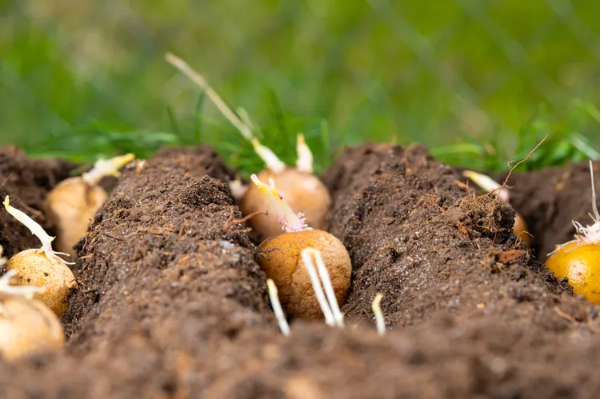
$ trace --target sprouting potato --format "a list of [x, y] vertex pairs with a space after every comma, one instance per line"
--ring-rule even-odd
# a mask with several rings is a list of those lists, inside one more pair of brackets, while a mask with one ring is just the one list
[[[288, 167], [267, 147], [261, 144], [253, 134], [254, 126], [245, 110], [237, 107], [236, 113], [232, 111], [219, 95], [209, 84], [205, 78], [193, 69], [183, 60], [169, 52], [165, 57], [168, 62], [175, 67], [202, 89], [227, 120], [238, 130], [245, 139], [251, 142], [257, 155], [266, 163], [266, 170], [259, 173], [260, 180], [265, 181], [272, 179], [278, 185], [280, 194], [287, 198], [289, 204], [295, 211], [304, 213], [308, 223], [315, 228], [322, 229], [326, 228], [326, 217], [331, 205], [331, 198], [328, 189], [313, 173], [313, 156], [301, 132], [297, 136], [297, 159], [296, 168]], [[254, 233], [261, 240], [277, 235], [282, 231], [277, 223], [279, 215], [278, 209], [271, 207], [269, 202], [251, 184], [245, 191], [238, 180], [230, 183], [231, 192], [238, 201], [243, 214], [248, 215], [267, 212], [267, 216], [258, 214], [247, 222], [252, 228]]]
[[592, 193], [593, 216], [594, 223], [590, 226], [583, 226], [577, 222], [573, 222], [576, 229], [575, 239], [566, 243], [557, 246], [556, 250], [550, 254], [544, 265], [559, 279], [567, 278], [569, 283], [573, 288], [573, 292], [578, 295], [582, 295], [592, 303], [600, 305], [600, 216], [596, 206], [596, 198], [592, 165], [590, 161]]
[[569, 283], [573, 288], [573, 292], [578, 295], [582, 295], [591, 302], [596, 304], [600, 304], [600, 244], [587, 244], [576, 242], [570, 242], [560, 248], [549, 257], [545, 264], [548, 269], [559, 279], [567, 278]]
[[57, 231], [57, 236], [55, 244], [57, 250], [75, 256], [74, 246], [86, 233], [90, 222], [108, 199], [106, 192], [98, 184], [103, 177], [112, 175], [119, 176], [119, 168], [132, 161], [134, 157], [132, 153], [107, 160], [101, 159], [95, 163], [94, 168], [81, 176], [69, 178], [61, 182], [49, 193], [44, 205], [46, 214], [49, 220], [55, 227]]
[[39, 300], [60, 317], [68, 311], [68, 298], [71, 289], [77, 288], [77, 283], [75, 277], [65, 261], [57, 255], [68, 255], [63, 253], [54, 251], [51, 244], [54, 238], [48, 235], [40, 225], [19, 210], [11, 207], [8, 195], [4, 201], [5, 209], [14, 217], [26, 226], [42, 243], [42, 247], [38, 249], [29, 249], [18, 253], [9, 259], [6, 266], [8, 271], [14, 271], [15, 275], [14, 279], [18, 285], [24, 285], [45, 288], [34, 295], [35, 299]]
[[266, 239], [258, 248], [257, 261], [270, 279], [274, 281], [278, 289], [278, 295], [284, 309], [288, 316], [297, 318], [314, 319], [322, 317], [322, 311], [315, 295], [310, 276], [304, 265], [302, 253], [306, 248], [312, 248], [320, 253], [339, 306], [343, 305], [346, 300], [351, 281], [351, 260], [343, 244], [334, 236], [324, 231], [309, 228], [302, 213], [295, 214], [275, 188], [274, 181], [270, 179], [269, 186], [261, 182], [254, 174], [251, 178], [259, 193], [264, 196], [273, 208], [278, 210], [279, 220], [285, 232], [277, 236]]
[[[279, 188], [279, 192], [284, 196], [292, 209], [302, 211], [305, 215], [307, 224], [319, 229], [326, 229], [326, 217], [331, 204], [331, 197], [327, 189], [317, 176], [310, 173], [287, 167], [283, 172], [276, 174], [267, 169], [258, 174], [258, 178], [262, 181], [274, 180], [275, 185]], [[259, 216], [252, 218], [248, 221], [249, 226], [264, 239], [275, 236], [281, 233], [282, 229], [278, 222], [278, 209], [273, 208], [255, 186], [251, 184], [240, 201], [240, 210], [247, 215], [257, 212], [267, 212], [267, 217]]]
[[303, 264], [301, 253], [304, 248], [313, 248], [319, 251], [327, 267], [339, 306], [343, 305], [346, 301], [351, 279], [351, 263], [348, 253], [343, 245], [336, 237], [322, 230], [305, 230], [292, 233], [285, 233], [269, 238], [260, 244], [258, 251], [257, 261], [269, 278], [273, 279], [278, 289], [280, 300], [285, 311], [288, 315], [296, 318], [315, 319], [322, 317], [322, 312], [313, 291], [309, 275]]
[[22, 286], [13, 286], [9, 284], [10, 279], [17, 273], [10, 271], [0, 278], [0, 357], [7, 361], [14, 361], [27, 356], [52, 352], [59, 350], [63, 347], [65, 340], [63, 329], [56, 315], [41, 302], [31, 298], [34, 294], [39, 293], [42, 289], [36, 287]]

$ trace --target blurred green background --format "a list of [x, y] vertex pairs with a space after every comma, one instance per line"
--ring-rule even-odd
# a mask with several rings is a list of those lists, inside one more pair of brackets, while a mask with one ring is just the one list
[[509, 160], [521, 158], [547, 133], [551, 137], [524, 168], [535, 168], [599, 156], [599, 3], [588, 0], [418, 0], [396, 1], [292, 0], [148, 1], [0, 0], [0, 144], [18, 144], [33, 156], [61, 156], [84, 162], [129, 150], [145, 158], [162, 145], [212, 143], [231, 165], [241, 168], [243, 175], [262, 167], [251, 148], [222, 117], [193, 84], [162, 59], [166, 50], [176, 53], [205, 75], [230, 106], [244, 106], [258, 128], [258, 135], [290, 164], [294, 161], [296, 132], [304, 131], [321, 171], [344, 146], [368, 140], [399, 143], [423, 142], [441, 160], [477, 169], [503, 170]]

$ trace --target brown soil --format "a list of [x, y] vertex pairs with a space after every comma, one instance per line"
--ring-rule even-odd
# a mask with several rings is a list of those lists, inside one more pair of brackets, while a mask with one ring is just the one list
[[[554, 250], [555, 245], [564, 243], [573, 239], [575, 231], [572, 221], [580, 222], [583, 226], [592, 224], [592, 220], [589, 215], [593, 213], [589, 162], [577, 164], [570, 164], [561, 168], [550, 168], [535, 172], [519, 173], [512, 175], [508, 183], [512, 187], [510, 199], [512, 205], [525, 219], [533, 238], [533, 248], [536, 252], [538, 259], [543, 262], [547, 258], [547, 254]], [[595, 191], [600, 193], [600, 161], [594, 163]], [[506, 176], [498, 176], [501, 182]]]
[[[48, 192], [60, 181], [69, 177], [69, 172], [74, 169], [76, 165], [63, 161], [51, 159], [45, 159], [31, 160], [19, 149], [13, 146], [9, 146], [0, 150], [0, 202], [4, 201], [5, 196], [9, 194], [11, 204], [27, 213], [51, 233], [53, 228], [48, 224], [42, 211], [44, 202]], [[4, 254], [9, 257], [23, 250], [41, 246], [40, 242], [29, 230], [10, 215], [1, 206], [0, 219], [0, 244], [4, 249]]]
[[[70, 338], [64, 352], [8, 365], [0, 362], [0, 385], [6, 398], [293, 398], [477, 398], [586, 398], [599, 396], [599, 307], [573, 296], [524, 251], [512, 233], [513, 210], [488, 197], [476, 197], [454, 179], [453, 170], [429, 158], [422, 147], [365, 146], [346, 152], [323, 177], [333, 192], [332, 230], [349, 249], [355, 274], [346, 311], [346, 330], [328, 328], [319, 322], [292, 322], [292, 335], [286, 339], [278, 331], [266, 300], [264, 275], [253, 260], [255, 249], [244, 226], [232, 222], [241, 217], [223, 181], [232, 175], [209, 148], [161, 151], [140, 171], [127, 169], [78, 248], [82, 261], [76, 273], [82, 288], [71, 297], [71, 310], [63, 321]], [[370, 303], [377, 292], [384, 292], [383, 309], [389, 330], [383, 338], [375, 333]]]

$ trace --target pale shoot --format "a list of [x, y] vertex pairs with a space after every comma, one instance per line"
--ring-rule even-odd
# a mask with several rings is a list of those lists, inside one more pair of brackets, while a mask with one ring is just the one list
[[118, 156], [111, 159], [99, 159], [94, 165], [93, 169], [88, 172], [82, 174], [82, 179], [91, 186], [97, 185], [103, 177], [110, 176], [120, 177], [119, 169], [131, 162], [134, 158], [134, 154], [126, 154], [128, 155]]
[[375, 316], [377, 331], [380, 336], [384, 335], [386, 330], [384, 317], [382, 312], [381, 305], [380, 305], [383, 297], [383, 293], [378, 293], [375, 297], [373, 301], [371, 306], [373, 312]]
[[311, 283], [319, 305], [325, 317], [326, 324], [330, 326], [334, 326], [336, 322], [332, 311], [327, 301], [323, 291], [322, 286], [314, 265], [310, 257], [311, 251], [308, 251], [309, 248], [305, 248], [301, 253], [303, 261], [310, 278]]
[[509, 191], [507, 188], [503, 187], [489, 176], [472, 171], [468, 170], [462, 172], [464, 176], [468, 178], [472, 181], [483, 190], [496, 194], [499, 200], [507, 204], [509, 203]]
[[290, 332], [290, 329], [279, 300], [277, 287], [272, 279], [268, 279], [267, 282], [268, 289], [268, 293], [279, 327], [281, 331], [284, 336], [289, 336]]
[[285, 170], [286, 166], [276, 155], [276, 154], [267, 147], [263, 145], [254, 137], [251, 142], [257, 155], [263, 160], [269, 170], [275, 174], [280, 174]]
[[267, 200], [273, 208], [277, 209], [279, 213], [279, 222], [285, 232], [295, 232], [312, 229], [305, 224], [305, 218], [303, 212], [295, 213], [288, 204], [278, 192], [276, 189], [273, 179], [269, 179], [269, 185], [261, 182], [255, 174], [251, 175], [251, 180], [259, 191]]
[[3, 248], [0, 244], [0, 267], [4, 265], [7, 261], [6, 257], [3, 257]]
[[249, 127], [252, 131], [256, 130], [256, 128], [250, 117], [248, 113], [244, 108], [240, 106], [236, 108], [236, 112], [242, 122]]
[[311, 150], [307, 145], [305, 141], [304, 135], [302, 133], [298, 133], [297, 138], [297, 158], [296, 165], [298, 170], [304, 172], [313, 173], [313, 156]]
[[20, 296], [25, 298], [31, 300], [35, 294], [44, 292], [46, 287], [39, 287], [23, 285], [11, 285], [10, 282], [11, 278], [17, 275], [17, 270], [10, 270], [1, 277], [0, 278], [0, 294], [12, 296]]
[[237, 200], [243, 197], [248, 188], [248, 186], [242, 183], [242, 182], [239, 176], [235, 180], [227, 182], [231, 193], [233, 197]]
[[9, 196], [6, 196], [3, 204], [8, 212], [15, 218], [24, 225], [42, 242], [42, 246], [37, 252], [44, 252], [46, 256], [49, 260], [60, 262], [67, 264], [73, 264], [75, 263], [67, 262], [57, 255], [69, 255], [61, 252], [55, 252], [52, 248], [52, 242], [55, 238], [48, 235], [40, 225], [24, 213], [10, 205]]
[[329, 274], [322, 257], [320, 251], [313, 248], [307, 248], [302, 251], [307, 254], [307, 258], [311, 261], [311, 257], [309, 255], [313, 255], [316, 262], [318, 273], [320, 278], [329, 303], [329, 305], [334, 316], [336, 324], [341, 327], [343, 327], [343, 316], [340, 310], [338, 303], [331, 281]]
[[268, 169], [277, 174], [282, 172], [286, 166], [273, 152], [266, 147], [260, 144], [258, 140], [254, 137], [252, 125], [246, 113], [242, 108], [238, 108], [239, 115], [233, 112], [230, 108], [214, 89], [210, 86], [208, 82], [204, 77], [189, 66], [185, 61], [171, 53], [167, 53], [164, 58], [186, 76], [202, 90], [218, 109], [227, 120], [239, 131], [244, 138], [252, 143], [255, 151], [260, 158], [265, 162]]
[[[329, 274], [319, 251], [313, 248], [306, 248], [301, 251], [302, 259], [310, 277], [314, 291], [326, 320], [327, 325], [336, 325], [342, 328], [344, 325], [343, 315], [340, 310], [338, 303], [331, 281]], [[317, 274], [316, 267], [312, 259], [313, 255], [317, 265]]]

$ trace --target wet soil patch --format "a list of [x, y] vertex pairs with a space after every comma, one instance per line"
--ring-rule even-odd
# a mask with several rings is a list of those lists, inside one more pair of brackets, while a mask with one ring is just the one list
[[[525, 219], [533, 237], [532, 246], [539, 260], [543, 262], [547, 258], [547, 254], [553, 251], [556, 245], [564, 243], [573, 239], [575, 231], [572, 221], [576, 221], [585, 226], [592, 224], [592, 193], [589, 162], [572, 164], [559, 168], [549, 168], [538, 171], [513, 174], [508, 183], [512, 188], [510, 195], [511, 204]], [[595, 187], [595, 192], [600, 194], [600, 161], [593, 163]], [[497, 177], [501, 181], [505, 180], [506, 175]], [[596, 203], [600, 204], [598, 196]]]

